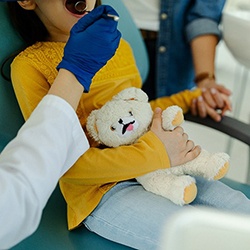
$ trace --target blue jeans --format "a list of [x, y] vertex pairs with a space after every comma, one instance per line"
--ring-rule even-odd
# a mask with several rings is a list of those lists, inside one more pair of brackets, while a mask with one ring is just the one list
[[245, 197], [242, 193], [234, 190], [219, 181], [210, 181], [200, 178], [196, 178], [198, 190], [198, 195], [194, 202], [190, 205], [181, 207], [164, 198], [145, 191], [141, 185], [134, 181], [121, 182], [111, 189], [103, 198], [98, 206], [83, 222], [88, 229], [108, 239], [131, 247], [137, 249], [156, 249], [159, 247], [161, 234], [164, 226], [172, 216], [174, 214], [181, 209], [188, 207], [195, 209], [199, 206], [207, 206], [238, 213], [245, 213], [250, 214], [250, 200]]

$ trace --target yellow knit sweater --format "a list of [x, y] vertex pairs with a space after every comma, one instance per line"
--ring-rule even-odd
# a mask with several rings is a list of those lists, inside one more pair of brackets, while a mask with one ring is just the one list
[[[98, 204], [105, 193], [118, 182], [134, 178], [155, 170], [170, 167], [169, 159], [165, 149], [162, 143], [153, 133], [149, 131], [140, 138], [136, 144], [129, 146], [123, 146], [116, 148], [109, 148], [101, 149], [97, 147], [93, 141], [89, 138], [91, 147], [60, 180], [60, 187], [68, 206], [68, 228], [72, 229], [78, 226], [91, 212]], [[12, 80], [15, 92], [21, 109], [25, 119], [29, 117], [31, 113], [43, 97], [47, 93], [57, 74], [56, 67], [61, 60], [65, 43], [47, 42], [39, 42], [19, 54], [12, 63]], [[99, 108], [121, 90], [128, 87], [141, 87], [141, 80], [130, 46], [122, 39], [115, 55], [94, 77], [92, 83], [89, 93], [83, 93], [77, 112], [78, 116], [84, 130], [85, 129], [86, 119], [90, 112], [94, 109]], [[170, 97], [160, 98], [151, 102], [152, 108], [158, 107], [165, 108], [170, 105], [175, 104], [183, 108], [184, 112], [188, 112], [192, 99], [202, 93], [198, 89], [194, 91], [185, 91]]]

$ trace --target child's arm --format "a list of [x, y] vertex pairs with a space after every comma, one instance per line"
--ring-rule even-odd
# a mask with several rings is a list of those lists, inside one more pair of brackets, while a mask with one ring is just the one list
[[181, 107], [183, 111], [183, 113], [186, 113], [191, 110], [190, 109], [192, 102], [192, 100], [199, 97], [202, 93], [201, 89], [198, 88], [194, 90], [185, 90], [173, 95], [159, 98], [155, 100], [150, 101], [150, 104], [153, 110], [157, 107], [159, 107], [163, 110], [172, 105], [177, 105]]

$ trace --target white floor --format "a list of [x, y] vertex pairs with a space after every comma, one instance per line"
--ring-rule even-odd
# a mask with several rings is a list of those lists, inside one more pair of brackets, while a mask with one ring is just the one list
[[[239, 76], [238, 75], [239, 70], [240, 66], [233, 57], [227, 48], [223, 40], [218, 46], [217, 56], [216, 61], [216, 74], [218, 82], [222, 83], [229, 88], [233, 92], [232, 101], [233, 101], [239, 87], [239, 78], [235, 79], [235, 75]], [[211, 152], [226, 151], [228, 140], [228, 136], [222, 134], [218, 132], [200, 125], [195, 125], [186, 121], [184, 126], [190, 137], [192, 139], [198, 144], [205, 148]], [[248, 147], [244, 144], [240, 142], [234, 140], [232, 144], [232, 149], [230, 153], [231, 161], [231, 166], [227, 177], [235, 180], [241, 182], [245, 183], [246, 179], [247, 171], [250, 166], [248, 166]], [[239, 115], [239, 119], [245, 122], [249, 123], [250, 117], [250, 110], [249, 106], [248, 101], [250, 97], [250, 82], [248, 83], [244, 98], [242, 96], [242, 106], [241, 111]]]

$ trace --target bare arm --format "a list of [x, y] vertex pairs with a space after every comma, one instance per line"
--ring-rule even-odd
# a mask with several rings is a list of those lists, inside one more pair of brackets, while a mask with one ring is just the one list
[[[218, 84], [213, 76], [215, 75], [215, 62], [214, 64], [215, 59], [216, 47], [218, 40], [217, 36], [213, 35], [205, 35], [203, 36], [199, 36], [191, 41], [191, 46], [195, 71], [195, 75], [198, 76], [205, 72], [209, 73], [210, 76], [200, 80], [196, 82], [197, 86], [205, 90], [202, 95], [204, 100], [211, 109], [211, 112], [215, 114], [213, 114], [212, 117], [217, 117], [214, 119], [218, 121], [220, 120], [215, 113], [217, 109], [221, 110], [222, 116], [227, 110], [232, 111], [231, 103], [228, 97], [231, 95], [231, 91], [223, 86]], [[206, 114], [200, 110], [198, 106], [197, 106], [197, 111], [196, 113], [205, 118]], [[200, 102], [196, 101], [196, 103], [192, 106], [198, 105]], [[212, 109], [215, 111], [213, 112]]]
[[48, 94], [52, 94], [58, 96], [62, 98], [66, 101], [72, 106], [75, 111], [77, 107], [80, 99], [84, 90], [83, 86], [79, 83], [75, 76], [69, 71], [64, 69], [60, 69], [58, 75], [50, 89], [48, 93]]
[[[214, 75], [215, 71], [214, 62], [215, 58], [216, 46], [218, 42], [218, 40], [217, 36], [213, 35], [205, 35], [203, 36], [199, 36], [192, 40], [191, 43], [191, 47], [195, 72], [196, 76], [197, 75], [201, 74], [199, 73], [208, 72]], [[199, 83], [202, 84], [202, 82]]]

